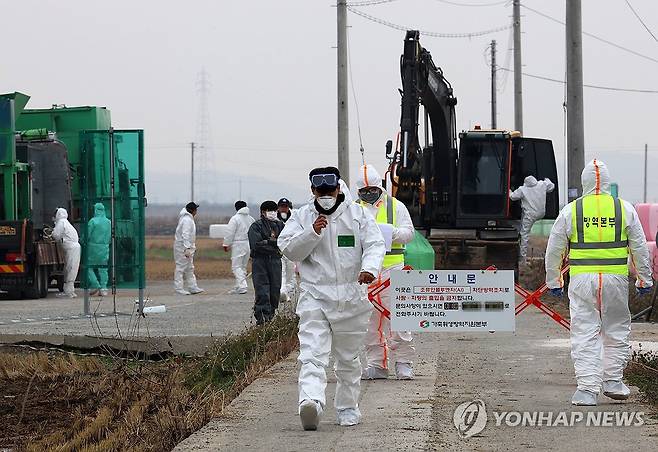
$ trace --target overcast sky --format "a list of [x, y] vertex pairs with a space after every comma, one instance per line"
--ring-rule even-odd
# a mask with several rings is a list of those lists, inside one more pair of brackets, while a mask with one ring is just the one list
[[[311, 167], [336, 163], [336, 12], [331, 0], [190, 0], [185, 2], [165, 0], [114, 0], [110, 3], [92, 0], [6, 0], [1, 3], [3, 55], [0, 92], [21, 91], [31, 95], [30, 107], [47, 107], [52, 104], [99, 105], [110, 107], [115, 128], [145, 128], [147, 160], [147, 188], [151, 202], [186, 201], [189, 196], [189, 142], [195, 140], [198, 106], [196, 79], [204, 67], [212, 81], [208, 100], [216, 171], [221, 175], [212, 189], [220, 203], [236, 200], [242, 179], [242, 197], [257, 200], [285, 195], [301, 201], [308, 192], [307, 172]], [[655, 133], [658, 116], [658, 95], [604, 91], [585, 88], [586, 158], [596, 156], [610, 163], [612, 177], [620, 183], [622, 196], [634, 202], [642, 198], [643, 146], [649, 142], [649, 173], [658, 174], [658, 138]], [[399, 123], [399, 61], [404, 33], [349, 13], [352, 72], [367, 160], [384, 172], [384, 142], [395, 137]], [[457, 99], [457, 129], [490, 124], [490, 80], [484, 52], [492, 38], [497, 40], [500, 66], [513, 66], [508, 54], [510, 30], [468, 39], [420, 38], [453, 86]], [[509, 25], [512, 3], [478, 7], [456, 6], [442, 0], [400, 0], [359, 10], [393, 23], [441, 33], [468, 33]], [[595, 85], [658, 90], [658, 64], [584, 36], [584, 82]], [[583, 0], [583, 30], [658, 60], [658, 44], [635, 18], [624, 0]], [[563, 85], [524, 77], [524, 134], [553, 139], [561, 174], [564, 146]], [[564, 77], [564, 27], [522, 8], [524, 72], [559, 79]], [[499, 128], [513, 128], [513, 78], [499, 72]], [[658, 3], [654, 0], [630, 0], [653, 34], [658, 34]], [[564, 21], [565, 0], [524, 0], [527, 6]], [[360, 162], [356, 117], [353, 97], [350, 112], [352, 174]], [[649, 200], [658, 201], [658, 177], [649, 178]], [[493, 0], [452, 0], [463, 5], [498, 3]]]

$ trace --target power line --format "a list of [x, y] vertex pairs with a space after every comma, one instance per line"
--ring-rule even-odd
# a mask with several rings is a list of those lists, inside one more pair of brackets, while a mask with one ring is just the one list
[[[428, 37], [445, 38], [469, 38], [482, 36], [502, 31], [511, 28], [512, 24], [482, 31], [466, 33], [444, 33], [420, 30], [421, 34]], [[354, 8], [348, 6], [349, 11], [368, 20], [397, 30], [405, 31], [417, 28], [413, 27], [405, 26], [392, 23], [368, 14]]]
[[357, 127], [360, 147], [360, 151], [362, 156], [362, 161], [365, 166], [365, 156], [362, 138], [359, 108], [356, 93], [355, 86], [353, 78], [352, 70], [351, 55], [351, 43], [349, 30], [347, 34], [348, 65], [349, 75], [349, 79], [356, 110]]
[[[512, 56], [513, 50], [513, 28], [510, 28], [510, 31], [508, 37], [507, 51], [505, 57], [503, 67], [507, 67], [509, 64]], [[499, 92], [504, 93], [507, 84], [509, 72], [504, 72], [500, 85]]]
[[[510, 2], [510, 0], [506, 0], [484, 3], [465, 3], [447, 0], [434, 0], [434, 1], [451, 5], [455, 6], [468, 7], [487, 7], [503, 5]], [[349, 7], [357, 7], [372, 6], [389, 3], [392, 3], [398, 0], [366, 0], [364, 1], [348, 2], [347, 5]]]
[[472, 7], [484, 7], [497, 6], [505, 4], [509, 2], [509, 0], [498, 1], [494, 2], [486, 3], [464, 3], [447, 0], [433, 0], [435, 1], [455, 6]]
[[[258, 144], [259, 143], [252, 144], [248, 143], [242, 144], [232, 144], [228, 143], [210, 147], [209, 149], [213, 151], [234, 151], [273, 152], [293, 152], [311, 154], [314, 152], [326, 152], [336, 148], [325, 146], [299, 145], [297, 144], [288, 146], [276, 144], [272, 145]], [[184, 143], [180, 145], [158, 144], [151, 145], [149, 144], [145, 145], [148, 149], [169, 150], [174, 150], [188, 147], [190, 143]]]
[[632, 6], [630, 2], [627, 0], [625, 0], [626, 3], [635, 16], [642, 25], [646, 30], [653, 38], [654, 40], [658, 42], [658, 39], [648, 27], [639, 15]]
[[388, 3], [392, 3], [398, 0], [369, 0], [367, 1], [348, 2], [347, 5], [349, 7], [353, 6], [356, 7], [370, 6]]
[[[604, 86], [599, 85], [583, 84], [584, 88], [585, 87], [596, 89], [613, 91], [622, 92], [645, 93], [652, 94], [658, 94], [658, 90], [641, 89], [623, 88]], [[528, 77], [548, 81], [562, 84], [566, 84], [565, 80], [561, 80], [539, 75], [531, 74], [523, 72], [522, 75]], [[500, 67], [499, 69], [504, 71], [513, 72], [513, 70], [506, 68]]]
[[[658, 63], [658, 59], [642, 54], [638, 52], [605, 39], [593, 34], [583, 31], [582, 34], [605, 43], [609, 45], [629, 53], [640, 57], [653, 62]], [[525, 4], [521, 4], [524, 8], [533, 12], [545, 18], [562, 25], [566, 26], [565, 22], [559, 20], [537, 10], [527, 6]]]

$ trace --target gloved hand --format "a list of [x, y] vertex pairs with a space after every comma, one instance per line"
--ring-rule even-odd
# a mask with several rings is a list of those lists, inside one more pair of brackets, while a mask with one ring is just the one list
[[641, 296], [646, 295], [651, 293], [653, 288], [651, 287], [636, 287], [636, 293]]
[[562, 297], [563, 295], [563, 288], [559, 287], [561, 288], [556, 288], [550, 289], [551, 296], [552, 295], [556, 297]]
[[192, 257], [194, 253], [193, 249], [189, 248], [187, 248], [186, 250], [185, 248], [184, 254], [186, 258], [190, 258]]
[[358, 277], [358, 283], [361, 284], [368, 284], [372, 283], [375, 279], [375, 277], [370, 273], [365, 271], [361, 271]]

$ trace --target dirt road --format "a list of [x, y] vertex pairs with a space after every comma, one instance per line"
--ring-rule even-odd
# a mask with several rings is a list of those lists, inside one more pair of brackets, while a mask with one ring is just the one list
[[[245, 390], [231, 405], [223, 417], [215, 420], [179, 445], [176, 451], [225, 450], [302, 451], [389, 450], [514, 450], [529, 448], [540, 450], [656, 450], [658, 446], [658, 422], [654, 409], [642, 404], [635, 387], [630, 401], [619, 403], [601, 396], [599, 406], [593, 409], [572, 407], [569, 402], [575, 387], [566, 331], [538, 311], [529, 309], [517, 319], [517, 332], [513, 334], [498, 333], [485, 335], [419, 334], [417, 344], [420, 360], [416, 365], [417, 379], [409, 382], [395, 380], [364, 382], [360, 404], [364, 420], [358, 427], [344, 428], [334, 424], [335, 412], [330, 405], [317, 432], [303, 432], [296, 414], [297, 386], [296, 354], [283, 361]], [[644, 412], [644, 425], [631, 427], [549, 427], [496, 425], [494, 411], [521, 412], [527, 411], [560, 412], [582, 412], [586, 417], [588, 411]], [[453, 423], [453, 414], [457, 405], [476, 399], [484, 400], [489, 421], [482, 432], [470, 438], [461, 439]], [[636, 325], [634, 340], [658, 342], [656, 327]], [[336, 379], [330, 379], [327, 402], [331, 405]]]

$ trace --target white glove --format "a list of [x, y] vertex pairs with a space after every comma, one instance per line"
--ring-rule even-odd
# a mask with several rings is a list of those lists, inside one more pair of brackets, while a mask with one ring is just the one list
[[194, 250], [190, 248], [186, 248], [184, 252], [185, 257], [190, 258], [194, 255]]

